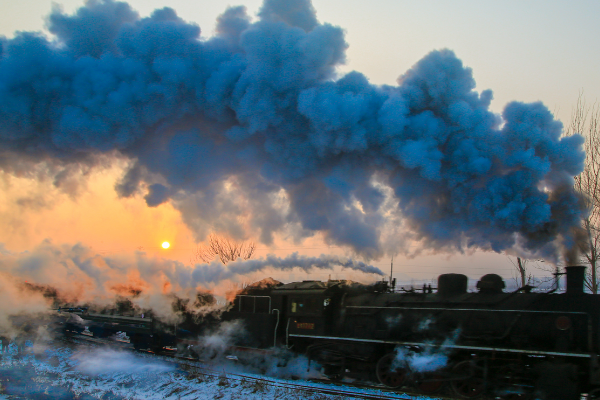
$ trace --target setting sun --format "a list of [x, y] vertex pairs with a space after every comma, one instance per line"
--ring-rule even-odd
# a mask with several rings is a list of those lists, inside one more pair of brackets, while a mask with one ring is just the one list
[[162, 243], [162, 247], [165, 249], [168, 249], [170, 247], [170, 243], [165, 241], [165, 242]]

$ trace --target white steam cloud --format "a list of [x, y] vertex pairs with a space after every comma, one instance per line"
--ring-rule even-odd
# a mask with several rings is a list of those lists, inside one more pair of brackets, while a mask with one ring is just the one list
[[140, 307], [153, 309], [154, 313], [167, 319], [174, 318], [171, 293], [194, 299], [198, 290], [213, 290], [220, 285], [221, 295], [226, 295], [223, 282], [240, 282], [246, 275], [256, 272], [285, 271], [301, 270], [307, 272], [317, 269], [329, 270], [338, 267], [367, 274], [383, 275], [379, 269], [365, 263], [333, 256], [307, 257], [295, 253], [283, 258], [270, 255], [260, 259], [234, 261], [225, 266], [218, 261], [190, 266], [174, 260], [151, 258], [140, 252], [134, 256], [116, 257], [101, 256], [82, 245], [55, 245], [46, 241], [31, 251], [20, 253], [0, 252], [0, 267], [3, 272], [0, 276], [0, 299], [5, 299], [0, 306], [0, 329], [11, 327], [9, 316], [25, 312], [47, 312], [52, 302], [80, 304], [90, 302], [99, 305], [112, 303], [117, 295], [131, 298]]

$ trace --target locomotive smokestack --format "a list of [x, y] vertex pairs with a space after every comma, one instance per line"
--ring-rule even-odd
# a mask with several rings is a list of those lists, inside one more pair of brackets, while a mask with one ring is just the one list
[[566, 275], [567, 279], [566, 288], [566, 294], [584, 294], [584, 288], [585, 272], [586, 266], [566, 266]]

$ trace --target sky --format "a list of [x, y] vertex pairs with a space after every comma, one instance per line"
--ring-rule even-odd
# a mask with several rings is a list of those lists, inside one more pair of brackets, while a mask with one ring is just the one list
[[[432, 49], [448, 48], [454, 50], [467, 66], [473, 68], [478, 90], [490, 88], [494, 91], [493, 109], [499, 113], [508, 101], [542, 101], [564, 121], [568, 120], [579, 91], [583, 90], [590, 101], [595, 101], [600, 93], [600, 54], [594, 39], [600, 34], [600, 28], [594, 20], [600, 11], [600, 4], [595, 1], [527, 1], [510, 0], [501, 3], [492, 1], [427, 1], [423, 2], [374, 0], [367, 5], [359, 0], [339, 1], [315, 1], [313, 3], [320, 21], [340, 26], [346, 31], [346, 39], [349, 44], [347, 70], [356, 70], [365, 74], [374, 84], [395, 84], [396, 78]], [[258, 12], [261, 0], [248, 0], [244, 2], [216, 1], [190, 1], [131, 0], [130, 4], [143, 15], [148, 15], [155, 9], [167, 6], [174, 8], [183, 19], [197, 23], [205, 35], [213, 35], [216, 18], [228, 6], [245, 5], [251, 14]], [[11, 37], [18, 30], [35, 31], [44, 30], [44, 21], [55, 2], [70, 13], [84, 3], [78, 0], [60, 1], [25, 0], [17, 2], [5, 2], [0, 20], [0, 34]]]
[[[313, 0], [318, 20], [343, 28], [348, 46], [345, 65], [337, 66], [339, 76], [354, 70], [361, 72], [373, 85], [397, 85], [396, 80], [432, 50], [451, 49], [466, 67], [472, 68], [477, 91], [493, 90], [490, 111], [500, 114], [509, 101], [533, 102], [542, 101], [565, 125], [581, 91], [590, 103], [596, 101], [600, 93], [600, 52], [595, 38], [600, 37], [600, 27], [595, 20], [600, 11], [600, 3], [593, 1], [503, 1], [399, 1]], [[142, 193], [124, 198], [118, 196], [114, 188], [128, 167], [127, 159], [109, 159], [88, 170], [84, 168], [57, 187], [52, 178], [43, 174], [0, 172], [0, 188], [4, 194], [0, 200], [1, 242], [11, 252], [30, 251], [48, 238], [55, 245], [79, 242], [104, 256], [130, 255], [140, 250], [151, 256], [164, 257], [190, 264], [199, 237], [181, 211], [187, 207], [181, 199], [164, 202], [155, 207], [148, 207]], [[399, 254], [393, 262], [399, 280], [431, 279], [444, 272], [462, 272], [474, 277], [493, 271], [510, 278], [513, 268], [504, 252], [484, 252], [467, 249], [452, 251], [441, 245], [431, 247], [408, 258]], [[320, 232], [302, 240], [289, 233], [278, 231], [269, 243], [259, 242], [257, 254], [263, 256], [269, 253], [284, 257], [293, 252], [310, 255], [337, 254], [363, 258], [365, 253], [355, 254], [353, 245], [345, 245], [342, 233], [333, 240], [324, 239]], [[242, 3], [214, 1], [186, 1], [132, 0], [128, 3], [144, 17], [165, 6], [172, 7], [183, 20], [199, 24], [204, 39], [215, 35], [215, 19], [228, 8]], [[38, 0], [23, 0], [16, 2], [5, 2], [0, 8], [0, 34], [10, 38], [18, 31], [47, 31], [45, 19], [53, 7], [53, 2]], [[280, 272], [278, 279], [326, 279], [331, 272], [321, 271], [303, 276]], [[387, 272], [391, 261], [387, 253], [367, 258], [372, 264]], [[80, 1], [58, 1], [68, 15], [82, 5]], [[251, 16], [255, 16], [262, 4], [259, 0], [243, 2]], [[347, 278], [349, 274], [335, 269], [333, 278]], [[159, 246], [165, 240], [172, 245], [167, 251]], [[207, 226], [199, 229], [204, 232], [211, 229]]]

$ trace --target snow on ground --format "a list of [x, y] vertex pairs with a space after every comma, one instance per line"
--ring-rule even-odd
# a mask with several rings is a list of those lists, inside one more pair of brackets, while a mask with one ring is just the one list
[[[208, 376], [181, 369], [177, 364], [164, 361], [157, 357], [137, 355], [126, 351], [104, 347], [55, 347], [29, 346], [23, 355], [18, 355], [16, 346], [11, 345], [8, 352], [0, 356], [0, 399], [67, 400], [89, 400], [96, 399], [111, 400], [162, 399], [185, 400], [197, 399], [250, 400], [275, 399], [280, 400], [338, 400], [351, 397], [341, 397], [309, 392], [304, 390], [276, 387], [264, 382], [258, 382], [224, 373], [219, 376]], [[269, 379], [283, 384], [291, 382], [283, 379]], [[398, 399], [412, 399], [406, 395], [398, 395]]]

